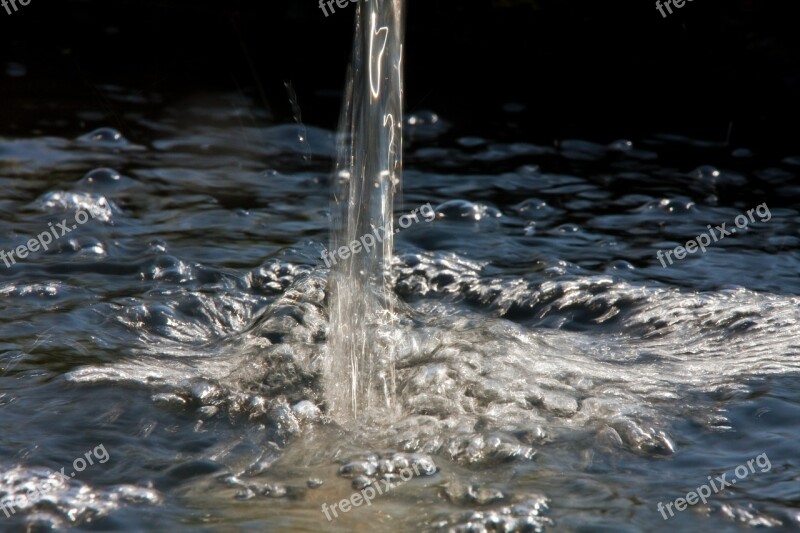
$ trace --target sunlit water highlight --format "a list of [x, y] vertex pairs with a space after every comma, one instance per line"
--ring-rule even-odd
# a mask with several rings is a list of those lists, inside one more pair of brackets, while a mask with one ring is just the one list
[[334, 261], [328, 283], [330, 314], [328, 366], [326, 373], [326, 398], [333, 416], [340, 420], [346, 417], [358, 419], [361, 412], [380, 407], [387, 414], [396, 408], [395, 350], [396, 346], [395, 317], [390, 276], [394, 232], [392, 222], [394, 197], [401, 185], [403, 0], [367, 0], [358, 4], [353, 55], [339, 135], [334, 183], [331, 250], [336, 251], [359, 241], [364, 235], [385, 235], [372, 251], [365, 249]]

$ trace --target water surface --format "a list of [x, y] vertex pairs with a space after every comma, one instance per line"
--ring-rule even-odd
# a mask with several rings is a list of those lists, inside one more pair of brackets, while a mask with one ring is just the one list
[[[798, 348], [798, 154], [770, 152], [665, 134], [633, 139], [560, 140], [541, 145], [497, 131], [462, 131], [456, 119], [418, 110], [405, 116], [405, 192], [394, 204], [397, 216], [430, 202], [438, 218], [397, 233], [390, 280], [395, 317], [398, 419], [359, 425], [336, 422], [323, 388], [328, 339], [327, 269], [319, 254], [329, 244], [331, 171], [336, 152], [335, 132], [307, 126], [305, 143], [299, 141], [297, 124], [275, 124], [244, 94], [207, 93], [168, 103], [155, 91], [105, 86], [105, 97], [126, 101], [121, 130], [95, 113], [90, 103], [56, 113], [61, 120], [0, 138], [0, 179], [4, 187], [0, 248], [15, 248], [86, 206], [105, 212], [0, 274], [0, 496], [17, 495], [102, 443], [111, 458], [54, 487], [43, 500], [0, 521], [0, 529], [164, 531], [483, 531], [739, 531], [762, 527], [788, 532], [797, 528]], [[764, 452], [773, 466], [665, 522], [655, 508]], [[374, 483], [392, 472], [383, 460], [434, 465], [430, 471], [329, 523], [320, 508], [351, 496], [355, 484]], [[663, 269], [655, 255], [766, 202], [772, 217]]]

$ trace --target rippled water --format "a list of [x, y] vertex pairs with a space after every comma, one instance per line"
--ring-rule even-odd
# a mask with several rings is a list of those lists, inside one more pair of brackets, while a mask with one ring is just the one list
[[[797, 445], [800, 404], [798, 348], [798, 173], [800, 157], [667, 135], [624, 141], [564, 140], [544, 146], [487, 132], [461, 131], [447, 118], [421, 111], [407, 116], [404, 195], [394, 211], [400, 215], [430, 201], [438, 218], [396, 234], [391, 277], [397, 321], [397, 397], [402, 414], [391, 423], [377, 416], [351, 425], [333, 422], [323, 384], [328, 335], [327, 270], [319, 254], [328, 243], [330, 171], [336, 152], [334, 132], [308, 127], [302, 144], [295, 125], [270, 124], [243, 95], [205, 95], [185, 104], [161, 103], [158, 95], [110, 86], [102, 90], [129, 106], [122, 132], [82, 111], [64, 112], [68, 125], [0, 140], [0, 178], [5, 191], [0, 226], [4, 251], [21, 245], [82, 208], [95, 208], [99, 215], [0, 273], [0, 500], [19, 495], [47, 478], [54, 481], [46, 495], [7, 518], [0, 513], [0, 530], [18, 531], [29, 525], [80, 530], [179, 531], [484, 531], [741, 531], [761, 526], [786, 532], [799, 527]], [[665, 522], [655, 508], [764, 452], [773, 465]], [[676, 246], [766, 201], [772, 216], [664, 269], [655, 254]], [[321, 509], [368, 485], [390, 480], [406, 465], [420, 466], [420, 475], [328, 523]], [[53, 474], [102, 443], [111, 458], [65, 479]]]

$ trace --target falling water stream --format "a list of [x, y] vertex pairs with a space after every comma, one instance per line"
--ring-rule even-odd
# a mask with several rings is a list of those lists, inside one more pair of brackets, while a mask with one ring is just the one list
[[[326, 374], [328, 399], [333, 416], [338, 419], [348, 416], [357, 419], [361, 410], [380, 408], [391, 410], [395, 407], [396, 382], [394, 364], [395, 337], [392, 326], [396, 319], [388, 280], [393, 248], [393, 202], [401, 184], [402, 146], [402, 86], [403, 0], [367, 0], [358, 4], [352, 63], [347, 84], [338, 142], [333, 197], [332, 252], [355, 243], [332, 267], [329, 279], [330, 324], [328, 346], [330, 367]], [[376, 243], [372, 250], [363, 243]], [[373, 235], [374, 239], [360, 240], [367, 235]]]

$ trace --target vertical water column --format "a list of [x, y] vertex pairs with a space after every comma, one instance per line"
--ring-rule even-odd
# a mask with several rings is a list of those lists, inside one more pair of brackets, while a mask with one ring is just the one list
[[357, 6], [354, 46], [338, 137], [338, 152], [333, 184], [331, 253], [335, 255], [328, 282], [330, 315], [326, 377], [326, 395], [332, 415], [340, 421], [355, 419], [376, 411], [386, 413], [396, 408], [393, 327], [394, 315], [388, 276], [393, 250], [393, 199], [401, 184], [401, 165], [403, 8], [404, 0], [360, 0]]

